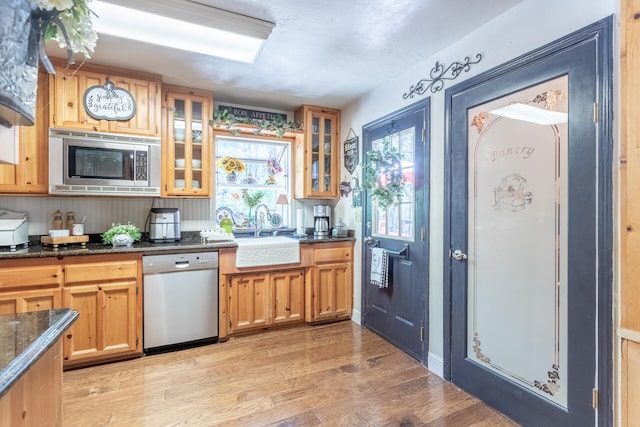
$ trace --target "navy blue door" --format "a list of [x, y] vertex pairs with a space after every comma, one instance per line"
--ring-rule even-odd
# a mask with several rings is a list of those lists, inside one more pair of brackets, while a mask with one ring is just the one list
[[446, 91], [448, 129], [445, 201], [445, 339], [445, 373], [456, 384], [525, 426], [590, 426], [611, 424], [611, 211], [611, 133], [609, 101], [611, 82], [611, 19], [605, 20]]
[[[364, 126], [363, 131], [364, 138], [363, 142], [365, 157], [368, 150], [379, 150], [384, 141], [404, 155], [401, 165], [404, 183], [404, 196], [401, 202], [384, 208], [371, 199], [369, 191], [365, 191], [364, 203], [363, 288], [363, 324], [420, 361], [425, 362], [426, 334], [428, 275], [427, 242], [428, 207], [428, 156], [429, 148], [426, 127], [429, 111], [428, 100], [410, 106]], [[371, 262], [374, 247], [386, 249], [390, 255], [386, 268], [388, 275], [387, 285], [381, 287], [371, 283]]]

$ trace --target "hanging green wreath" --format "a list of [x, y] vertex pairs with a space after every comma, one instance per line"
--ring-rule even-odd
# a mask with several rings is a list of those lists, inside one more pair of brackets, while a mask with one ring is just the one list
[[397, 202], [401, 202], [404, 194], [404, 188], [405, 184], [402, 171], [401, 162], [406, 157], [390, 144], [389, 140], [385, 138], [382, 142], [382, 146], [380, 150], [371, 150], [367, 151], [365, 161], [362, 169], [363, 173], [363, 187], [369, 190], [373, 201], [377, 202], [379, 206], [386, 208]]

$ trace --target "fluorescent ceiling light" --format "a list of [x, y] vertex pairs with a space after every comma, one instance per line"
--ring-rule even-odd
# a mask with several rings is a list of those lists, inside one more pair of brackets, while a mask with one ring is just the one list
[[125, 0], [117, 0], [99, 1], [95, 0], [88, 5], [97, 16], [93, 18], [94, 27], [98, 33], [204, 54], [247, 63], [253, 63], [274, 26], [272, 23], [185, 0], [137, 0], [133, 2]]
[[490, 113], [496, 115], [543, 125], [551, 125], [564, 123], [568, 123], [568, 113], [552, 111], [541, 108], [520, 103], [514, 103], [504, 107], [490, 111]]

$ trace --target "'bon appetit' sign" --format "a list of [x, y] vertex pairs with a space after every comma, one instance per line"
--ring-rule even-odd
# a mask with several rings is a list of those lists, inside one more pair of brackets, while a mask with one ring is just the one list
[[136, 104], [132, 94], [125, 89], [117, 87], [112, 81], [107, 80], [103, 86], [92, 86], [85, 91], [84, 98], [84, 107], [88, 114], [95, 119], [116, 120], [128, 120], [135, 116], [136, 110]]

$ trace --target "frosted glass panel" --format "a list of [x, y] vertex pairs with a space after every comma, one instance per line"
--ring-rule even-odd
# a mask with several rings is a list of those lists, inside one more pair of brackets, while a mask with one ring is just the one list
[[[468, 318], [467, 357], [537, 394], [567, 407], [567, 346], [566, 209], [567, 133], [566, 114], [547, 114], [568, 112], [567, 100], [568, 79], [563, 77], [468, 110], [468, 120], [471, 127], [469, 145], [469, 175]], [[516, 103], [523, 108], [496, 110]], [[511, 110], [526, 113], [512, 115]], [[532, 122], [532, 115], [539, 118]]]

